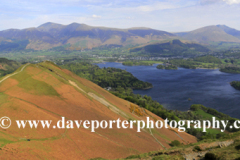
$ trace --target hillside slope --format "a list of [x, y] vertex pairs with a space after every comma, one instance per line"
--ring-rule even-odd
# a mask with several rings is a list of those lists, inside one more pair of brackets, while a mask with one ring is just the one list
[[134, 48], [133, 48], [129, 51], [134, 52], [141, 52], [145, 55], [146, 53], [150, 55], [151, 56], [158, 56], [166, 54], [178, 55], [189, 54], [202, 53], [211, 51], [208, 48], [199, 44], [193, 43], [184, 43], [179, 40], [174, 40], [164, 43], [158, 43], [150, 44]]
[[224, 26], [217, 25], [219, 26], [212, 25], [214, 26], [209, 26], [201, 28], [188, 32], [176, 33], [176, 34], [184, 39], [193, 41], [208, 44], [206, 43], [213, 42], [235, 42], [240, 43], [240, 39], [239, 39], [237, 34], [235, 37], [235, 33], [239, 34], [238, 33], [238, 32], [233, 33], [233, 32], [234, 31], [229, 29], [231, 28]]
[[193, 144], [171, 148], [163, 151], [158, 151], [146, 153], [138, 155], [132, 155], [122, 160], [238, 160], [240, 157], [239, 149], [240, 147], [240, 139], [239, 132], [237, 132], [233, 134], [232, 133], [220, 140], [209, 140], [203, 141]]
[[[39, 128], [35, 129], [28, 127], [24, 129], [18, 129], [15, 120], [52, 120], [54, 125], [62, 116], [69, 120], [116, 120], [119, 118], [129, 120], [145, 120], [148, 115], [152, 120], [162, 119], [147, 111], [145, 111], [139, 108], [139, 112], [132, 112], [131, 107], [138, 108], [138, 106], [132, 104], [115, 96], [93, 83], [77, 76], [68, 70], [62, 69], [50, 62], [44, 62], [37, 64], [25, 64], [12, 74], [0, 79], [0, 114], [11, 118], [12, 122], [12, 126], [7, 129], [0, 129], [0, 143], [1, 147], [0, 154], [1, 158], [6, 159], [87, 159], [99, 157], [106, 158], [119, 158], [142, 153], [166, 148], [170, 148], [169, 143], [174, 140], [177, 140], [184, 144], [196, 142], [196, 138], [186, 133], [180, 133], [174, 130], [166, 129], [151, 129], [153, 130], [144, 129], [141, 133], [137, 133], [136, 129], [121, 129], [114, 128], [112, 129], [97, 129], [95, 133], [83, 128], [65, 129], [56, 129], [52, 128], [46, 129]], [[140, 111], [144, 116], [138, 116]]]
[[217, 27], [221, 29], [227, 33], [227, 34], [231, 35], [240, 39], [240, 31], [233, 28], [231, 28], [225, 25], [217, 25]]

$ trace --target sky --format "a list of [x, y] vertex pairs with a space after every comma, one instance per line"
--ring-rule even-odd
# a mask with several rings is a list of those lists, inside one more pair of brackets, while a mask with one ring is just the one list
[[66, 25], [74, 22], [78, 23], [82, 23], [93, 26], [101, 26], [117, 28], [145, 27], [172, 32], [189, 31], [205, 26], [223, 24], [236, 29], [240, 30], [240, 0], [108, 0], [110, 1], [102, 0], [26, 0], [0, 0], [0, 30], [11, 29], [9, 28], [20, 29], [33, 27], [37, 27], [42, 24], [48, 22], [60, 23]]

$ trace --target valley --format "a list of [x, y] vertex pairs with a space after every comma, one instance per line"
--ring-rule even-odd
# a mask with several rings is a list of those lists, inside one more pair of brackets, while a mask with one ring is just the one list
[[40, 1], [28, 0], [15, 0], [11, 1], [1, 1], [0, 12], [0, 160], [240, 160], [240, 23], [239, 18], [240, 0], [116, 0], [44, 0]]
[[12, 120], [23, 119], [51, 119], [55, 122], [63, 117], [69, 120], [115, 120], [119, 118], [130, 122], [136, 120], [143, 120], [147, 117], [154, 121], [167, 119], [176, 121], [187, 120], [212, 121], [212, 117], [230, 121], [222, 133], [223, 125], [218, 129], [208, 128], [206, 133], [202, 128], [197, 129], [192, 126], [184, 132], [166, 128], [160, 130], [143, 128], [141, 133], [136, 132], [136, 126], [131, 130], [113, 128], [111, 130], [98, 128], [95, 133], [83, 128], [73, 129], [18, 129], [15, 123], [8, 129], [0, 129], [0, 143], [1, 147], [0, 156], [6, 159], [24, 158], [27, 154], [27, 159], [90, 159], [94, 160], [113, 159], [142, 159], [146, 160], [155, 159], [188, 159], [207, 158], [218, 159], [232, 151], [231, 158], [238, 158], [239, 138], [239, 129], [230, 127], [240, 118], [238, 113], [239, 109], [240, 49], [239, 31], [223, 25], [209, 26], [192, 31], [175, 33], [142, 27], [123, 29], [90, 26], [90, 25], [74, 23], [67, 25], [58, 24], [49, 22], [34, 28], [20, 29], [12, 29], [0, 31], [0, 88], [0, 114], [9, 116]]

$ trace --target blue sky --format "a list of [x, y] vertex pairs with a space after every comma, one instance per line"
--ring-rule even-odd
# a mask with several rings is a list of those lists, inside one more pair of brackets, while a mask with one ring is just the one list
[[64, 24], [69, 24], [73, 22], [82, 23], [94, 26], [102, 26], [119, 28], [142, 27], [148, 27], [156, 29], [174, 32], [181, 31], [187, 31], [196, 29], [204, 26], [222, 24], [235, 28], [240, 30], [240, 0], [112, 0], [108, 1], [104, 0], [38, 0], [14, 0], [8, 1], [4, 0], [0, 0], [0, 30], [12, 28], [22, 29], [23, 28], [36, 27], [46, 22], [52, 22]]

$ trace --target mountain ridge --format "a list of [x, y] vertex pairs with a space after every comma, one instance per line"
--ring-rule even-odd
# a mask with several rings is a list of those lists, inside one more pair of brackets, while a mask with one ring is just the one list
[[[226, 26], [227, 25], [210, 25], [212, 26], [207, 26], [193, 30], [194, 31], [185, 32], [181, 32], [175, 33], [175, 34], [184, 39], [196, 42], [202, 43], [217, 42], [235, 42], [240, 43], [240, 38], [239, 40], [240, 35], [240, 31], [237, 30]], [[233, 33], [235, 31], [236, 34], [237, 32], [237, 35]]]
[[[90, 48], [97, 47], [103, 45], [117, 44], [118, 45], [143, 44], [151, 41], [152, 40], [161, 40], [170, 39], [173, 37], [177, 37], [173, 34], [168, 32], [156, 30], [148, 28], [135, 28], [123, 29], [103, 27], [98, 27], [86, 25], [87, 24], [72, 23], [68, 25], [64, 25], [50, 22], [48, 22], [35, 28], [21, 29], [23, 30], [16, 29], [12, 29], [8, 30], [0, 31], [0, 37], [6, 40], [12, 40], [10, 39], [19, 40], [29, 40], [29, 44], [27, 45], [26, 49], [32, 49], [36, 50], [49, 49], [57, 46], [61, 46], [66, 44], [70, 44], [69, 50], [77, 50]], [[43, 45], [39, 49], [39, 44]]]
[[[100, 26], [92, 26], [85, 24], [76, 22], [66, 25], [51, 22], [47, 22], [37, 27], [28, 28], [24, 29], [11, 29], [0, 31], [0, 51], [11, 51], [28, 49], [39, 50], [46, 50], [61, 46], [66, 50], [78, 50], [91, 49], [95, 47], [106, 46], [110, 45], [127, 46], [136, 46], [148, 44], [154, 42], [159, 42], [170, 41], [174, 39], [178, 39], [183, 40], [190, 42], [199, 43], [205, 45], [212, 45], [212, 43], [218, 43], [222, 42], [227, 43], [235, 43], [240, 44], [240, 31], [229, 27], [225, 25], [213, 25], [200, 28], [192, 31], [186, 32], [171, 33], [166, 31], [158, 30], [145, 27], [135, 27], [123, 29], [117, 28], [112, 28]], [[19, 46], [19, 43], [24, 44]], [[9, 47], [14, 46], [16, 47]]]

